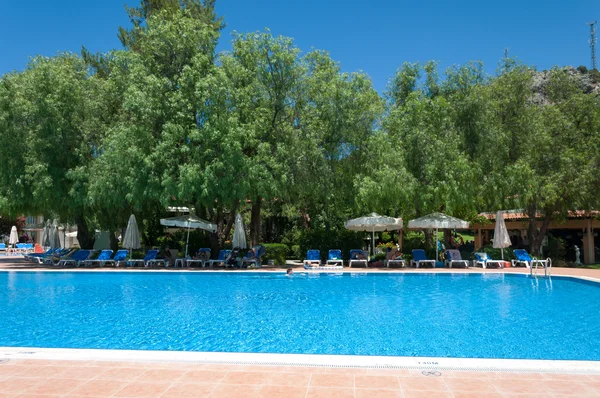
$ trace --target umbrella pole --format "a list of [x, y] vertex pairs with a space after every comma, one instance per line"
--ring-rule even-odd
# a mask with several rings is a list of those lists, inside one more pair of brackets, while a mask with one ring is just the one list
[[504, 260], [503, 248], [501, 248], [501, 259]]
[[438, 228], [436, 228], [436, 235], [435, 233], [436, 240], [435, 244], [436, 248], [436, 254], [435, 263], [435, 267], [437, 267], [437, 263], [439, 258], [438, 250], [439, 246], [438, 243], [439, 237]]
[[189, 235], [190, 233], [190, 225], [188, 221], [188, 225], [187, 238], [186, 243], [185, 258], [187, 258], [188, 254]]
[[375, 233], [374, 228], [373, 226], [372, 233], [372, 254], [374, 258], [375, 254], [374, 250], [375, 246], [375, 241], [374, 236], [375, 238], [374, 231]]

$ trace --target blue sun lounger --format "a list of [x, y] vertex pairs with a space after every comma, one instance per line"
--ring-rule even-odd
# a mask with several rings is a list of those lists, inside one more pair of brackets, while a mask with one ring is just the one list
[[[368, 268], [368, 263], [367, 256], [363, 250], [359, 249], [352, 249], [354, 250], [350, 250], [350, 254], [349, 267], [351, 268], [354, 264], [358, 263], [360, 264], [364, 263], [365, 267]], [[364, 256], [364, 258], [358, 258], [361, 257]]]
[[83, 265], [87, 267], [97, 263], [103, 268], [107, 261], [111, 260], [113, 254], [113, 250], [102, 250], [99, 255], [96, 259], [90, 259], [83, 261]]
[[24, 257], [25, 260], [32, 261], [38, 261], [39, 258], [41, 258], [45, 257], [49, 255], [51, 255], [56, 251], [53, 249], [49, 249], [44, 253], [34, 253], [26, 254]]
[[210, 261], [211, 249], [209, 248], [200, 248], [198, 251], [196, 259], [189, 259], [185, 262], [188, 267], [189, 267], [194, 264], [198, 263], [203, 267], [205, 267], [208, 262]]
[[504, 261], [500, 260], [495, 260], [491, 259], [489, 255], [486, 253], [483, 252], [479, 253], [475, 253], [475, 260], [473, 260], [473, 266], [477, 266], [481, 265], [484, 269], [490, 266], [495, 266], [499, 268], [503, 268], [504, 266]]
[[333, 266], [338, 265], [343, 267], [342, 253], [341, 250], [337, 249], [330, 249], [328, 253], [327, 265], [329, 266]]
[[208, 261], [210, 267], [213, 267], [215, 263], [218, 265], [225, 265], [227, 260], [231, 253], [231, 250], [220, 250], [219, 254], [217, 258], [218, 259], [212, 259]]
[[428, 264], [432, 266], [433, 267], [435, 267], [437, 261], [433, 260], [427, 259], [425, 252], [423, 249], [414, 249], [413, 251], [412, 249], [413, 258], [410, 263], [411, 267], [414, 265], [417, 269], [418, 268], [423, 264]]
[[[255, 268], [262, 268], [262, 258], [264, 255], [266, 251], [265, 247], [261, 245], [258, 245], [253, 247], [255, 255], [256, 256], [252, 258], [240, 259], [239, 266], [240, 268], [244, 266], [244, 264], [247, 264], [247, 268], [248, 267], [253, 264]], [[250, 252], [249, 250], [248, 255]]]
[[445, 265], [450, 268], [452, 268], [454, 264], [455, 265], [463, 266], [468, 269], [469, 264], [469, 260], [463, 260], [460, 251], [455, 249], [450, 249], [446, 251], [447, 260], [446, 258], [445, 263]]
[[122, 249], [117, 251], [113, 258], [105, 261], [105, 264], [109, 264], [113, 265], [117, 267], [122, 263], [126, 263], [128, 255], [129, 255], [129, 251], [124, 249]]
[[91, 250], [79, 250], [74, 253], [68, 258], [64, 258], [59, 261], [56, 265], [65, 267], [71, 264], [78, 267], [82, 264], [88, 259], [91, 254]]
[[321, 265], [320, 252], [319, 250], [308, 250], [307, 253], [306, 257], [303, 264], [305, 269], [309, 269], [314, 267], [318, 267]]
[[512, 266], [515, 267], [521, 265], [525, 266], [531, 270], [535, 267], [537, 269], [538, 265], [542, 266], [546, 272], [547, 269], [551, 269], [552, 263], [550, 258], [543, 260], [536, 259], [535, 257], [532, 258], [526, 250], [520, 249], [515, 249], [513, 252], [516, 258], [516, 259], [511, 260]]

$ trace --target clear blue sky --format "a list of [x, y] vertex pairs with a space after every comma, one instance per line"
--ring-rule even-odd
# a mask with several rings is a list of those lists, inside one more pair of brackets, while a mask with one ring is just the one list
[[[217, 12], [225, 17], [227, 27], [221, 38], [220, 50], [230, 48], [231, 30], [242, 32], [261, 30], [268, 26], [273, 33], [293, 37], [297, 46], [305, 52], [313, 48], [328, 50], [336, 61], [340, 62], [344, 71], [363, 71], [370, 75], [376, 88], [382, 92], [388, 79], [402, 62], [438, 60], [442, 69], [454, 64], [462, 64], [470, 60], [482, 60], [488, 72], [493, 73], [505, 47], [525, 63], [543, 69], [558, 65], [590, 65], [587, 22], [600, 18], [600, 2], [596, 0], [506, 0], [502, 1], [444, 0], [415, 1], [395, 0], [252, 0], [217, 0]], [[0, 74], [24, 68], [30, 55], [52, 55], [59, 51], [78, 52], [83, 44], [93, 51], [104, 51], [121, 46], [116, 36], [118, 26], [128, 24], [123, 2], [133, 6], [138, 0], [0, 0]]]

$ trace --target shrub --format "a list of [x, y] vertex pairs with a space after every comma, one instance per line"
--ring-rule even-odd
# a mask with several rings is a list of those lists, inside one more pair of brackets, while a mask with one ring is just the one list
[[566, 245], [564, 240], [559, 237], [555, 237], [549, 233], [548, 238], [547, 254], [553, 261], [566, 260]]
[[290, 259], [301, 259], [302, 257], [301, 251], [299, 245], [296, 244], [291, 246]]
[[[487, 253], [491, 258], [495, 260], [499, 260], [502, 258], [501, 253], [501, 249], [493, 248], [490, 244], [476, 251], [479, 252]], [[509, 261], [516, 258], [513, 252], [513, 249], [509, 247], [504, 249], [504, 260]], [[470, 257], [474, 259], [474, 254]]]
[[276, 243], [264, 243], [263, 245], [266, 250], [264, 257], [267, 261], [272, 260], [278, 265], [284, 265], [288, 256], [289, 256], [290, 250], [288, 246], [284, 244]]
[[586, 66], [582, 65], [580, 65], [577, 69], [580, 73], [585, 74], [589, 71], [588, 70]]

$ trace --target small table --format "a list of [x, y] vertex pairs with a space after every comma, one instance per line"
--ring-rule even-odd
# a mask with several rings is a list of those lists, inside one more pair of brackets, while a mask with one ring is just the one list
[[182, 268], [186, 266], [186, 259], [184, 258], [178, 258], [175, 260], [174, 267], [175, 268], [179, 267], [178, 266], [178, 264], [180, 264]]

